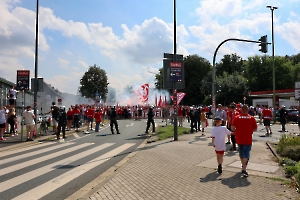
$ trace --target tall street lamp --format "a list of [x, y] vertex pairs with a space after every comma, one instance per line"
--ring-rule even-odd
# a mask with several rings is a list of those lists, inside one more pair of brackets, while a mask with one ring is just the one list
[[274, 56], [275, 52], [273, 51], [275, 51], [274, 46], [274, 10], [278, 9], [278, 7], [276, 7], [268, 5], [267, 8], [269, 8], [271, 10], [272, 24], [272, 60], [273, 68], [272, 66], [273, 70], [273, 117], [275, 122], [276, 116], [276, 104], [275, 87], [275, 63]]

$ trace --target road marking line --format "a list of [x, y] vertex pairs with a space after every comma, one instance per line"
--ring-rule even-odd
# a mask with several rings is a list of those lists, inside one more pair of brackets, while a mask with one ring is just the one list
[[96, 152], [104, 149], [110, 146], [114, 145], [114, 143], [106, 143], [88, 150], [82, 152], [72, 156], [56, 162], [46, 166], [42, 167], [21, 175], [8, 180], [0, 183], [0, 192], [2, 192], [9, 189], [28, 181], [42, 175], [52, 171], [58, 168], [57, 166], [63, 166], [73, 162], [89, 155]]
[[60, 150], [54, 153], [46, 155], [46, 156], [39, 157], [35, 159], [24, 162], [11, 166], [10, 166], [6, 168], [1, 169], [1, 175], [3, 175], [20, 169], [36, 164], [44, 161], [47, 160], [54, 158], [61, 155], [66, 154], [72, 151], [74, 151], [78, 149], [84, 148], [84, 147], [92, 145], [92, 143], [83, 143], [85, 144], [77, 145], [76, 146], [66, 149], [60, 151]]
[[123, 145], [114, 149], [83, 165], [77, 167], [51, 180], [43, 184], [16, 197], [15, 200], [32, 199], [32, 198], [37, 199], [41, 199], [42, 197], [59, 188], [83, 174], [87, 172], [101, 164], [105, 162], [114, 156], [115, 156], [136, 144], [134, 143], [127, 143]]
[[51, 147], [43, 149], [37, 150], [39, 151], [34, 151], [29, 153], [23, 154], [9, 158], [1, 160], [0, 163], [1, 164], [9, 163], [10, 162], [21, 159], [36, 155], [41, 154], [39, 153], [44, 153], [44, 152], [56, 149], [67, 146], [74, 144], [75, 143], [65, 143], [63, 144], [55, 145]]
[[21, 147], [15, 150], [11, 149], [4, 152], [5, 153], [1, 152], [1, 154], [2, 154], [0, 158], [1, 160], [1, 157], [17, 153], [23, 152], [28, 150], [32, 150], [40, 147], [43, 147], [54, 144], [55, 143], [46, 143], [38, 144], [38, 143], [34, 146], [28, 146], [23, 148]]

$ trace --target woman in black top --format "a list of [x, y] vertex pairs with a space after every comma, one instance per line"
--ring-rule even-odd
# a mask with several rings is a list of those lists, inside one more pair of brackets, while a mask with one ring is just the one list
[[11, 136], [15, 136], [16, 135], [15, 130], [15, 123], [17, 122], [17, 118], [16, 115], [15, 110], [14, 108], [10, 108], [9, 113], [7, 115], [7, 122], [10, 126], [10, 132]]

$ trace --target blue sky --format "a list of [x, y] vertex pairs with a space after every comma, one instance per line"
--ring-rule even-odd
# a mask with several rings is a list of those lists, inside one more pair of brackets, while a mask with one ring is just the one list
[[[173, 0], [39, 0], [39, 65], [38, 76], [43, 77], [45, 81], [61, 91], [76, 94], [80, 79], [89, 66], [96, 64], [104, 69], [107, 73], [110, 86], [120, 91], [128, 85], [139, 86], [147, 82], [154, 88], [154, 75], [161, 66], [164, 52], [173, 53]], [[185, 55], [197, 54], [207, 59], [212, 63], [213, 54], [219, 43], [228, 38], [238, 38], [252, 40], [257, 40], [263, 35], [268, 35], [269, 42], [271, 42], [271, 12], [266, 5], [279, 6], [274, 12], [275, 54], [280, 56], [300, 54], [300, 0], [196, 0], [176, 0], [177, 6], [177, 53]], [[0, 0], [0, 64], [1, 76], [12, 82], [16, 82], [16, 71], [22, 69], [31, 70], [31, 76], [34, 77], [35, 24], [36, 0]], [[258, 45], [253, 43], [228, 42], [220, 48], [217, 58], [217, 63], [226, 54], [236, 53], [246, 59], [250, 56], [261, 55]], [[269, 55], [271, 55], [271, 46], [269, 46]]]

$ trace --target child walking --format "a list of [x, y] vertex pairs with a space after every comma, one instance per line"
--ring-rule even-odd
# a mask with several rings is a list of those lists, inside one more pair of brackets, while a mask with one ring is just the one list
[[207, 120], [206, 116], [205, 109], [201, 109], [201, 122], [202, 132], [202, 136], [205, 136], [204, 131], [205, 128], [207, 124]]
[[220, 117], [215, 117], [214, 120], [215, 125], [212, 130], [211, 134], [212, 142], [212, 146], [215, 147], [215, 151], [217, 156], [218, 168], [217, 170], [220, 175], [222, 172], [222, 168], [223, 158], [224, 152], [226, 148], [225, 143], [225, 135], [226, 137], [226, 134], [229, 139], [230, 137], [231, 132], [224, 126], [221, 126], [222, 122], [223, 118], [222, 120]]

